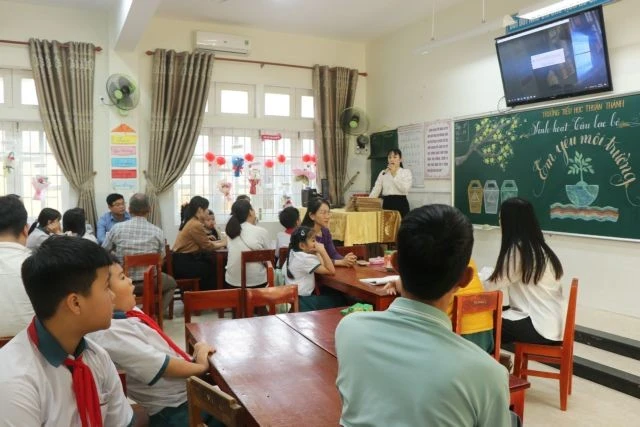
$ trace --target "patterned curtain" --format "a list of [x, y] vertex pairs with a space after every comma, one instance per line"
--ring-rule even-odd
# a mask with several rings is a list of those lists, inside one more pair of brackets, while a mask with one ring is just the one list
[[152, 80], [152, 105], [149, 162], [145, 175], [147, 183], [146, 192], [150, 199], [151, 209], [149, 220], [157, 226], [161, 226], [161, 218], [158, 200], [159, 195], [172, 187], [182, 175], [188, 166], [195, 149], [198, 136], [201, 128], [211, 80], [214, 58], [213, 54], [199, 52], [195, 53], [168, 51], [157, 48], [153, 57]]
[[93, 44], [71, 42], [63, 44], [57, 41], [51, 41], [31, 39], [29, 43], [30, 60], [33, 71], [40, 114], [49, 145], [64, 175], [79, 195], [77, 206], [84, 209], [87, 221], [95, 228], [97, 219], [95, 200], [93, 157], [93, 100], [95, 60], [95, 48]]
[[358, 78], [358, 70], [339, 67], [331, 69], [327, 66], [315, 65], [313, 69], [313, 88], [315, 115], [314, 123], [316, 154], [317, 152], [317, 179], [319, 184], [321, 179], [327, 178], [329, 183], [329, 199], [333, 206], [337, 207], [344, 206], [344, 194], [342, 190], [345, 182], [348, 151], [348, 140], [340, 126], [340, 115], [345, 109], [353, 106]]

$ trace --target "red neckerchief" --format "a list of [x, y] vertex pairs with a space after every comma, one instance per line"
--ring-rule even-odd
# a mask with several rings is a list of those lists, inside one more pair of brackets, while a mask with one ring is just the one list
[[295, 231], [296, 227], [293, 227], [285, 229], [285, 233], [289, 234], [290, 235]]
[[164, 333], [156, 322], [149, 316], [145, 313], [141, 311], [135, 310], [130, 310], [125, 313], [127, 318], [134, 317], [138, 318], [141, 321], [159, 334], [174, 351], [187, 361], [191, 362], [192, 358], [183, 350], [168, 336]]
[[[103, 423], [99, 398], [94, 378], [91, 369], [82, 361], [82, 354], [74, 359], [68, 358], [64, 361], [65, 366], [70, 368], [72, 375], [72, 385], [76, 400], [77, 407], [81, 421], [82, 427], [102, 427]], [[34, 317], [27, 330], [28, 335], [32, 342], [37, 346], [39, 345], [39, 340], [36, 329]]]

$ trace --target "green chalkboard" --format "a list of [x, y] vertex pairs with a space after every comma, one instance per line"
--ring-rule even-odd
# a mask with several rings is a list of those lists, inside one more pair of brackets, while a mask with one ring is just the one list
[[532, 201], [543, 230], [584, 235], [634, 239], [640, 239], [640, 94], [634, 94], [586, 102], [557, 105], [550, 107], [455, 121], [455, 172], [454, 195], [455, 205], [470, 217], [474, 224], [498, 225], [498, 213], [500, 202], [515, 195]]
[[387, 158], [387, 154], [391, 149], [398, 148], [398, 136], [397, 129], [387, 131], [374, 133], [370, 137], [371, 145], [371, 152], [370, 156], [371, 164], [371, 187], [372, 189], [378, 176], [381, 171], [386, 168], [388, 163]]

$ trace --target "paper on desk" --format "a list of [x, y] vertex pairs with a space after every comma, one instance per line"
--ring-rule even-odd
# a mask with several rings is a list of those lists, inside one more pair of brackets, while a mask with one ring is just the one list
[[388, 276], [375, 278], [368, 278], [360, 279], [362, 282], [373, 285], [383, 285], [389, 282], [394, 281], [399, 279], [399, 275], [392, 275]]

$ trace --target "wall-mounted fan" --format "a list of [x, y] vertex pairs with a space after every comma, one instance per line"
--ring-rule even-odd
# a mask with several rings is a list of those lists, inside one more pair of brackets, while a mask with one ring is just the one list
[[366, 146], [369, 142], [369, 138], [366, 134], [369, 127], [369, 120], [364, 111], [357, 107], [346, 108], [341, 114], [340, 121], [341, 128], [348, 135], [356, 136], [356, 153], [360, 153], [361, 150], [365, 150]]
[[107, 94], [111, 102], [118, 110], [121, 115], [127, 115], [129, 110], [134, 109], [138, 104], [140, 96], [140, 91], [135, 82], [132, 78], [121, 74], [112, 74], [107, 80], [106, 86]]

